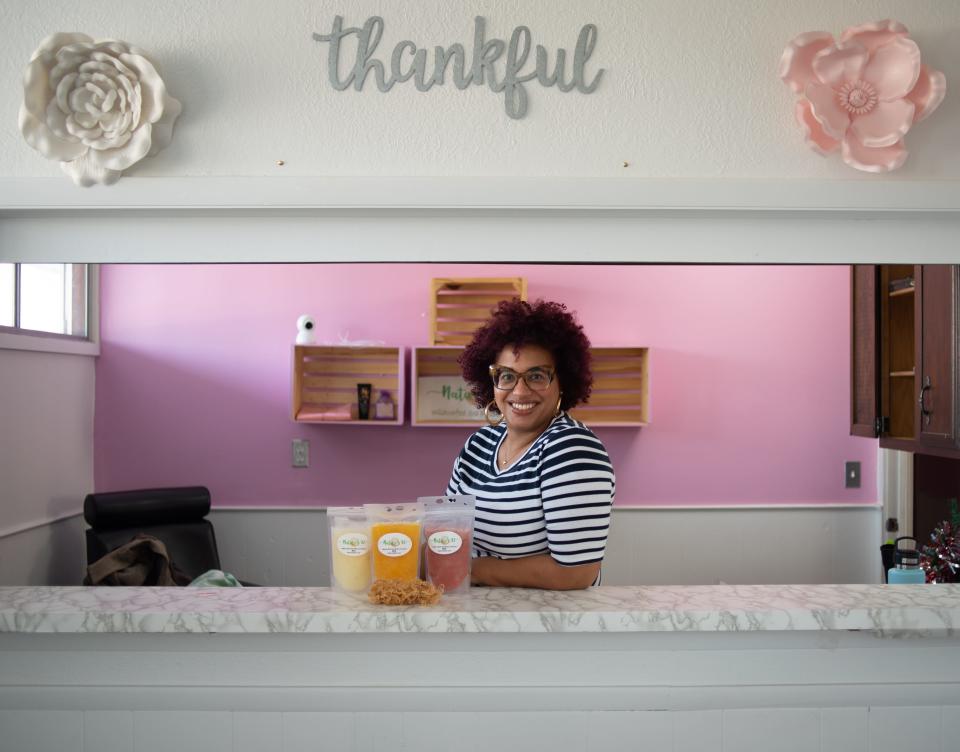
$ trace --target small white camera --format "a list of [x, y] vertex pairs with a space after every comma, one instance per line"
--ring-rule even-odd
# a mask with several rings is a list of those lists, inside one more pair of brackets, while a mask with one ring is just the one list
[[315, 322], [312, 316], [306, 315], [301, 315], [297, 321], [297, 327], [298, 331], [295, 344], [302, 345], [306, 345], [315, 344], [316, 340], [315, 333]]

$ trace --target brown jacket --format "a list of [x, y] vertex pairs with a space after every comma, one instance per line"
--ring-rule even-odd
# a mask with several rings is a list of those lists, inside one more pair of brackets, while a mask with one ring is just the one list
[[164, 543], [155, 537], [140, 533], [127, 543], [112, 551], [89, 566], [83, 585], [143, 586], [178, 586], [190, 584], [191, 578], [176, 567], [170, 558]]

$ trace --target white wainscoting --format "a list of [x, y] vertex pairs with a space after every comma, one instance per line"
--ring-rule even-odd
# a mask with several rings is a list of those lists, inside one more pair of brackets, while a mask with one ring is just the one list
[[0, 752], [22, 752], [26, 750], [83, 750], [87, 752], [165, 752], [170, 749], [204, 752], [309, 752], [368, 750], [433, 752], [491, 750], [606, 752], [614, 749], [654, 749], [663, 752], [705, 752], [729, 750], [740, 752], [898, 752], [910, 748], [934, 752], [957, 752], [960, 735], [960, 706], [920, 707], [873, 707], [825, 708], [763, 708], [679, 711], [480, 712], [301, 712], [0, 710], [0, 725], [4, 730]]
[[[674, 508], [615, 508], [603, 574], [603, 584], [694, 585], [702, 584], [877, 583], [883, 581], [878, 544], [881, 534], [881, 506]], [[323, 510], [269, 510], [235, 508], [214, 510], [210, 516], [216, 530], [222, 566], [246, 581], [275, 586], [312, 586], [328, 584], [329, 572], [326, 520]]]
[[80, 513], [52, 522], [39, 524], [17, 532], [0, 536], [0, 586], [33, 585], [41, 586], [64, 585], [80, 585], [83, 578], [85, 563], [85, 550], [84, 531], [87, 526]]
[[427, 752], [435, 750], [581, 752], [616, 750], [657, 750], [681, 752], [892, 752], [905, 749], [956, 752], [960, 735], [960, 696], [955, 638], [890, 639], [863, 632], [787, 632], [780, 633], [490, 634], [0, 634], [0, 752], [36, 750], [235, 752], [250, 750]]
[[[700, 584], [877, 583], [882, 579], [879, 551], [881, 506], [861, 506], [690, 508], [616, 508], [603, 573], [603, 584], [695, 585]], [[222, 508], [211, 511], [223, 568], [246, 581], [275, 586], [327, 586], [329, 577], [326, 517], [323, 509]], [[79, 515], [0, 538], [0, 585], [79, 585], [85, 568], [84, 520]]]

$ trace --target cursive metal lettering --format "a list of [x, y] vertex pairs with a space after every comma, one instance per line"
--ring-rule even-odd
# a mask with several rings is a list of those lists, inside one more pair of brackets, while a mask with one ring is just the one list
[[[369, 17], [362, 27], [343, 27], [343, 16], [336, 16], [329, 34], [313, 33], [313, 39], [328, 44], [328, 77], [335, 90], [342, 91], [351, 87], [360, 92], [371, 72], [378, 90], [388, 93], [395, 84], [413, 79], [416, 89], [423, 92], [445, 83], [446, 70], [452, 67], [452, 83], [461, 91], [471, 85], [486, 86], [493, 92], [503, 94], [506, 114], [513, 119], [523, 118], [528, 109], [529, 95], [525, 84], [534, 81], [545, 87], [556, 86], [562, 93], [575, 89], [589, 95], [598, 87], [605, 69], [599, 68], [588, 84], [586, 66], [596, 47], [598, 34], [596, 25], [587, 24], [580, 29], [573, 55], [569, 81], [565, 79], [567, 52], [562, 47], [556, 50], [552, 72], [549, 63], [549, 52], [541, 45], [533, 46], [531, 30], [525, 26], [518, 26], [513, 31], [508, 42], [500, 39], [486, 39], [486, 20], [479, 16], [474, 19], [473, 49], [469, 59], [462, 43], [446, 46], [433, 46], [433, 72], [428, 76], [428, 50], [407, 39], [397, 43], [391, 52], [389, 66], [374, 56], [383, 35], [385, 22], [378, 16]], [[356, 36], [356, 49], [353, 64], [346, 76], [341, 76], [340, 62], [343, 39], [349, 36]], [[530, 59], [533, 51], [533, 70], [522, 72]], [[499, 80], [497, 64], [503, 58], [503, 70]]]

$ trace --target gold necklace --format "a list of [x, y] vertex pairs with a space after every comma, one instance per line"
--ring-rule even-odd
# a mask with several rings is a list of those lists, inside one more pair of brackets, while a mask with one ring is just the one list
[[508, 457], [504, 454], [506, 448], [505, 444], [506, 440], [504, 442], [501, 446], [500, 449], [504, 456], [499, 459], [501, 467], [506, 468], [532, 444], [534, 440], [531, 440], [522, 445], [518, 450]]

